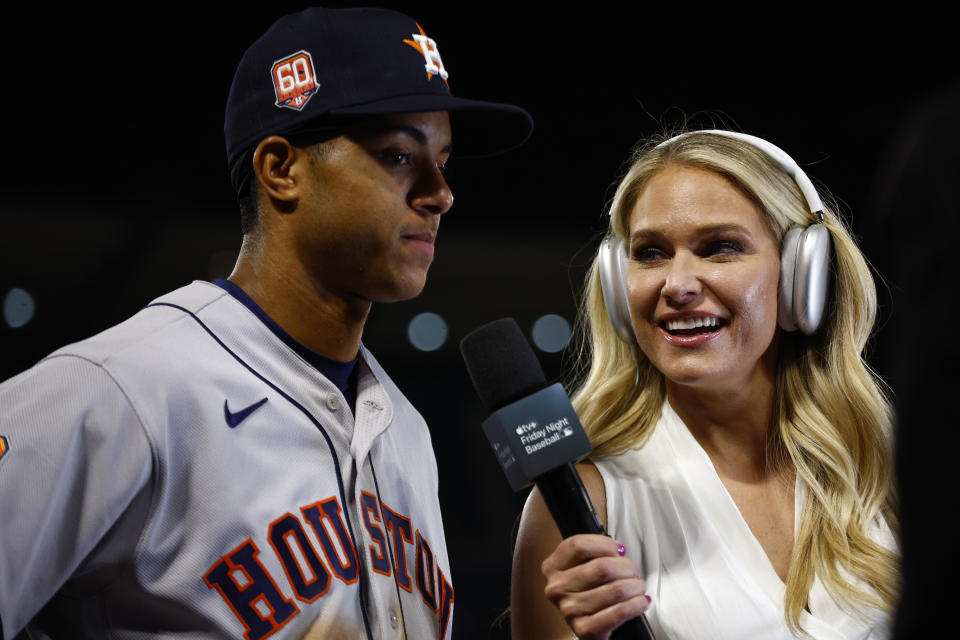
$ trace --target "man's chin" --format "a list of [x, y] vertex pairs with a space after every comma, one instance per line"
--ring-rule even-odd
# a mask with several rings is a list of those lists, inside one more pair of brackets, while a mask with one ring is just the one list
[[379, 287], [364, 298], [371, 302], [380, 303], [385, 303], [400, 302], [413, 299], [420, 295], [425, 287], [426, 279], [425, 278], [414, 281], [398, 282], [391, 283], [386, 286]]

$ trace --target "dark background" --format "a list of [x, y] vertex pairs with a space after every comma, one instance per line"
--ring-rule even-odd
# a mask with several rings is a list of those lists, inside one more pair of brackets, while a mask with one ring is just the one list
[[[536, 9], [516, 3], [448, 4], [413, 2], [394, 6], [414, 16], [439, 46], [454, 94], [518, 103], [533, 113], [537, 129], [526, 147], [500, 159], [451, 161], [449, 177], [457, 202], [442, 224], [436, 261], [424, 294], [414, 301], [374, 307], [364, 340], [430, 423], [440, 469], [441, 495], [456, 592], [455, 638], [508, 637], [508, 623], [496, 621], [508, 605], [511, 544], [524, 496], [511, 493], [478, 427], [486, 414], [472, 390], [456, 346], [465, 333], [490, 320], [510, 315], [526, 330], [545, 312], [574, 320], [576, 292], [605, 224], [601, 213], [622, 163], [638, 139], [684, 123], [734, 128], [765, 137], [784, 148], [843, 203], [843, 211], [859, 234], [870, 227], [880, 158], [900, 118], [918, 101], [958, 81], [953, 27], [945, 17], [916, 8], [899, 12], [808, 7], [801, 13], [736, 10], [721, 3], [625, 11], [600, 2], [576, 10]], [[278, 16], [310, 5], [284, 1], [240, 9], [238, 5], [191, 3], [85, 5], [61, 2], [28, 7], [3, 22], [0, 61], [4, 131], [0, 173], [0, 298], [14, 286], [30, 291], [37, 305], [33, 320], [17, 330], [0, 323], [0, 380], [20, 371], [62, 344], [86, 337], [134, 313], [154, 297], [194, 280], [227, 276], [240, 243], [239, 222], [226, 171], [222, 133], [223, 106], [236, 63], [244, 50]], [[415, 351], [404, 336], [407, 322], [423, 310], [444, 316], [451, 334], [439, 351]], [[569, 368], [559, 354], [540, 354], [549, 379], [560, 379]], [[903, 211], [906, 221], [923, 212]]]

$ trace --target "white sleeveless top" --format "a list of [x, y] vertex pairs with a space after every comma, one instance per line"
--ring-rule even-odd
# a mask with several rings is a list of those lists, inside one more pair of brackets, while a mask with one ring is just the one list
[[[646, 614], [657, 640], [794, 640], [783, 615], [785, 587], [716, 472], [710, 459], [672, 408], [665, 401], [662, 415], [648, 441], [640, 448], [595, 462], [605, 484], [608, 532], [626, 547], [627, 553], [641, 568], [653, 604]], [[816, 640], [878, 640], [890, 637], [890, 616], [875, 610], [853, 613], [840, 609], [817, 578], [810, 593], [809, 610], [800, 617], [801, 627]], [[872, 532], [874, 539], [890, 549], [897, 545], [885, 524]], [[799, 518], [806, 486], [797, 478], [795, 523]]]

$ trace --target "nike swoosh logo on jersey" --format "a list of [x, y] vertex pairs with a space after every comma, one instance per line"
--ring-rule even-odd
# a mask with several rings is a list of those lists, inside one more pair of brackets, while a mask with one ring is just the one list
[[268, 397], [263, 399], [239, 411], [233, 413], [229, 410], [227, 399], [224, 403], [224, 416], [228, 427], [232, 428], [236, 427], [264, 404], [268, 401]]

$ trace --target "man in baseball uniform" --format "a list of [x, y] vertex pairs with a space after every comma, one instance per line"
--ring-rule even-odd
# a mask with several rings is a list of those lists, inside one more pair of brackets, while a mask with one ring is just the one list
[[228, 280], [194, 283], [159, 298], [122, 324], [52, 354], [0, 388], [0, 639], [31, 638], [450, 638], [454, 592], [439, 508], [436, 465], [426, 424], [360, 342], [370, 303], [409, 299], [423, 289], [441, 217], [454, 202], [442, 170], [454, 147], [474, 155], [502, 151], [523, 142], [533, 126], [527, 113], [517, 107], [455, 98], [436, 43], [417, 22], [399, 13], [376, 9], [311, 9], [279, 20], [242, 56], [227, 101], [225, 128], [229, 168], [240, 199], [244, 237], [238, 263]]

